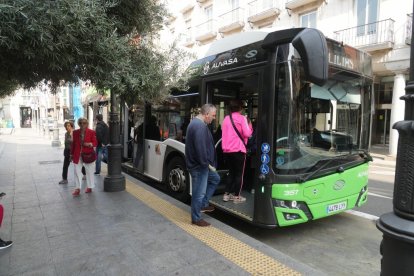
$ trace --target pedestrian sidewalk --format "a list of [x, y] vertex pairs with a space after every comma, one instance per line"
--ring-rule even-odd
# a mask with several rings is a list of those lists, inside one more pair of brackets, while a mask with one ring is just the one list
[[389, 150], [388, 145], [373, 145], [370, 150], [370, 154], [373, 158], [373, 164], [380, 166], [390, 167], [395, 168], [396, 164], [396, 158], [390, 155], [389, 154]]
[[96, 176], [96, 189], [90, 194], [82, 194], [77, 198], [72, 197], [71, 192], [74, 188], [73, 168], [71, 164], [68, 185], [57, 185], [61, 177], [63, 154], [62, 148], [53, 148], [49, 140], [33, 129], [16, 129], [13, 135], [0, 135], [0, 191], [8, 194], [1, 202], [5, 208], [5, 216], [0, 233], [0, 237], [6, 240], [11, 239], [15, 242], [12, 247], [0, 251], [0, 275], [250, 275], [320, 275], [323, 274], [246, 235], [210, 217], [206, 216], [212, 226], [204, 228], [191, 225], [190, 220], [189, 206], [177, 201], [137, 180], [127, 176], [127, 191], [107, 194], [102, 188], [103, 176]]

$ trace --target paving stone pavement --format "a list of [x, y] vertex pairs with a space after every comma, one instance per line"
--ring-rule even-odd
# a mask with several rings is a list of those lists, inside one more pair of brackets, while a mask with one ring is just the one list
[[[0, 251], [0, 275], [248, 275], [245, 271], [182, 230], [127, 192], [105, 193], [102, 188], [103, 176], [96, 176], [96, 189], [90, 194], [82, 193], [80, 197], [74, 199], [71, 194], [74, 187], [72, 164], [69, 169], [69, 185], [59, 185], [63, 163], [63, 149], [51, 147], [51, 142], [33, 129], [16, 129], [12, 135], [0, 135], [0, 191], [7, 194], [1, 201], [5, 209], [5, 216], [0, 232], [0, 237], [5, 240], [11, 239], [15, 242], [12, 247]], [[269, 254], [273, 254], [271, 249], [258, 242], [256, 247]], [[318, 274], [304, 266], [298, 265], [304, 271], [310, 271], [314, 275]], [[239, 236], [236, 230], [231, 229], [227, 231]], [[256, 240], [246, 238], [252, 245]], [[295, 262], [284, 256], [290, 264]], [[183, 204], [179, 206], [189, 209]], [[214, 221], [217, 226], [221, 223]]]

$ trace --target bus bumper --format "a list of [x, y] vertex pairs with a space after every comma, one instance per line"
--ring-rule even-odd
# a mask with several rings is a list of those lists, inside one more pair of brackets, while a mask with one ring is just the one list
[[[337, 214], [355, 207], [359, 207], [366, 203], [368, 192], [367, 184], [368, 180], [367, 171], [369, 166], [363, 165], [352, 169], [340, 175], [336, 174], [331, 175], [300, 184], [273, 184], [272, 201], [278, 226], [287, 226], [301, 223]], [[338, 188], [338, 183], [342, 184], [342, 187]]]

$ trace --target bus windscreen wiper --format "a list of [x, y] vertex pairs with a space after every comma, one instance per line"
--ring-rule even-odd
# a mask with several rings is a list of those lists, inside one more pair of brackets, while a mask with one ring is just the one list
[[315, 167], [322, 162], [326, 161], [326, 163], [321, 166], [317, 169], [311, 173], [304, 177], [302, 176], [299, 177], [298, 182], [301, 183], [305, 182], [315, 175], [317, 173], [328, 166], [330, 164], [335, 160], [339, 160], [336, 158], [329, 158], [327, 159], [322, 159], [318, 160], [315, 164], [308, 169], [309, 170], [310, 170]]
[[359, 149], [357, 150], [360, 157], [363, 158], [367, 161], [373, 161], [373, 159], [371, 155], [369, 154], [367, 150], [361, 149]]

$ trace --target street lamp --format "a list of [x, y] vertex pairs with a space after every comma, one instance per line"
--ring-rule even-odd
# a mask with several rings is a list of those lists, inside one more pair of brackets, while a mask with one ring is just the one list
[[[406, 87], [406, 94], [400, 98], [405, 101], [405, 114], [404, 121], [397, 122], [393, 126], [399, 133], [398, 147], [393, 202], [393, 212], [382, 215], [377, 222], [377, 227], [383, 234], [383, 238], [380, 249], [382, 255], [381, 266], [381, 276], [396, 275], [402, 276], [407, 275], [413, 275], [414, 271], [414, 32], [414, 20], [412, 20], [412, 26], [410, 64], [410, 79]], [[413, 14], [414, 12], [414, 3], [413, 5]]]
[[122, 146], [120, 143], [120, 126], [119, 115], [117, 111], [117, 104], [116, 97], [114, 91], [111, 91], [110, 95], [111, 103], [111, 108], [109, 120], [110, 139], [110, 143], [108, 146], [108, 171], [107, 175], [104, 180], [104, 191], [109, 192], [114, 192], [121, 191], [125, 190], [125, 178], [122, 174], [121, 164], [122, 160]]

